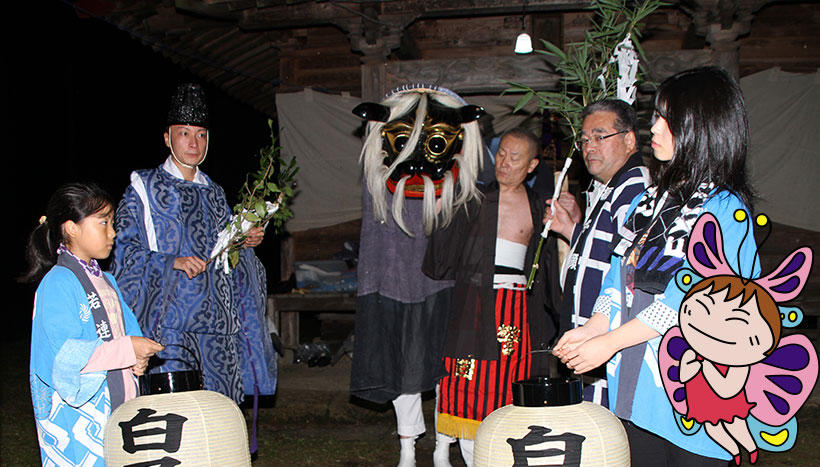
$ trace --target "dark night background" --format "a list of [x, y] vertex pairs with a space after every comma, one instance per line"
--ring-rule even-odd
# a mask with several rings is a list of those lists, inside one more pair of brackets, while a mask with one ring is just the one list
[[[5, 338], [28, 337], [34, 285], [19, 285], [15, 278], [25, 269], [25, 247], [28, 236], [45, 210], [46, 201], [57, 186], [69, 181], [94, 181], [108, 190], [115, 200], [119, 200], [128, 184], [131, 170], [159, 166], [169, 154], [162, 139], [169, 97], [179, 82], [196, 81], [205, 85], [211, 112], [211, 139], [208, 156], [201, 169], [224, 188], [232, 205], [248, 171], [258, 166], [257, 151], [270, 142], [267, 116], [237, 101], [178, 66], [125, 32], [99, 19], [78, 17], [70, 3], [56, 0], [4, 2], [2, 63], [4, 88], [1, 105], [5, 114], [3, 146], [3, 197], [7, 211], [7, 246], [4, 284], [11, 284], [12, 295], [5, 309]], [[270, 273], [278, 269], [275, 243], [269, 233], [267, 241], [256, 250]]]

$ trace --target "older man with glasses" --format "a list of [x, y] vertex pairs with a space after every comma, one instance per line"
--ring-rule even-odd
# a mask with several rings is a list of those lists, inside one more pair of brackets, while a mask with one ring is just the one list
[[[637, 118], [635, 110], [622, 100], [602, 100], [589, 105], [582, 112], [583, 123], [581, 136], [576, 142], [577, 149], [582, 152], [585, 165], [593, 180], [585, 193], [586, 201], [583, 215], [574, 196], [566, 192], [561, 193], [553, 210], [548, 207], [544, 221], [553, 215], [552, 229], [565, 237], [570, 243], [570, 251], [561, 268], [562, 301], [559, 309], [561, 333], [584, 324], [591, 315], [605, 275], [609, 268], [612, 238], [621, 224], [632, 200], [650, 184], [649, 174], [638, 151]], [[605, 375], [602, 367], [586, 375], [584, 399], [608, 406]]]

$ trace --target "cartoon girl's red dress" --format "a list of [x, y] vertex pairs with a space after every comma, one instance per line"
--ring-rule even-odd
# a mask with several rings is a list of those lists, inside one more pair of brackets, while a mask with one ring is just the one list
[[[751, 408], [757, 405], [747, 400], [745, 388], [733, 397], [725, 399], [716, 394], [705, 378], [701, 369], [685, 386], [688, 410], [686, 415], [687, 419], [693, 419], [700, 423], [707, 422], [714, 425], [721, 421], [732, 422], [734, 417], [744, 419], [748, 417]], [[716, 369], [725, 377], [729, 367], [724, 365], [714, 364]], [[700, 356], [696, 356], [700, 362], [704, 359]]]

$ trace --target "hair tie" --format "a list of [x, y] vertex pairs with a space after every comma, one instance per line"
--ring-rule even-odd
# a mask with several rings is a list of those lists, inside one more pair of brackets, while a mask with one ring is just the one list
[[46, 223], [47, 219], [48, 218], [44, 215], [39, 218], [39, 224], [41, 225], [45, 223]]

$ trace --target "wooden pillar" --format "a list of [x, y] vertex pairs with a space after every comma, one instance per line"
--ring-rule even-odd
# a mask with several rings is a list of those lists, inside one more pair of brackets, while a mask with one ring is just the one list
[[295, 271], [295, 252], [294, 239], [291, 234], [287, 234], [280, 239], [280, 274], [279, 281], [288, 281]]
[[298, 311], [280, 311], [279, 315], [280, 317], [280, 336], [282, 343], [285, 348], [295, 348], [299, 346], [300, 326]]
[[379, 60], [374, 60], [369, 63], [363, 59], [363, 63], [361, 66], [361, 86], [362, 100], [368, 102], [380, 102], [388, 91], [386, 87], [386, 63], [383, 59]]
[[363, 101], [379, 102], [390, 89], [386, 89], [385, 69], [387, 59], [393, 50], [400, 47], [404, 25], [395, 25], [384, 28], [374, 28], [371, 23], [352, 24], [347, 28], [352, 50], [362, 53], [361, 62], [361, 92]]
[[[283, 311], [277, 305], [275, 300], [271, 296], [269, 309], [272, 309], [274, 316], [274, 322], [276, 323], [283, 346], [293, 348], [299, 345], [299, 316], [297, 312]], [[294, 273], [295, 269], [294, 239], [292, 235], [288, 235], [281, 239], [280, 262], [280, 270], [281, 280], [289, 280]]]
[[706, 39], [713, 51], [712, 58], [713, 64], [721, 67], [737, 80], [739, 77], [739, 43], [738, 38], [743, 33], [748, 32], [747, 28], [742, 28], [736, 21], [729, 29], [724, 29], [720, 23], [715, 23], [707, 25], [707, 30]]
[[755, 12], [774, 0], [722, 0], [717, 2], [713, 0], [693, 0], [694, 9], [689, 9], [693, 17], [693, 21], [698, 34], [704, 35], [712, 50], [712, 64], [722, 67], [736, 79], [739, 79], [739, 38], [749, 33]]

